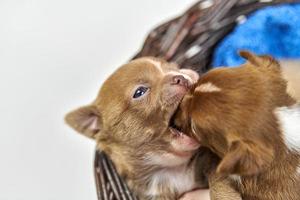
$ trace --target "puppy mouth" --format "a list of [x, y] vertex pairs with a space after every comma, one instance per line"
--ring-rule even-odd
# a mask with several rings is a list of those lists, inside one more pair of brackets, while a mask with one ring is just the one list
[[173, 115], [170, 120], [169, 124], [169, 128], [173, 136], [175, 136], [179, 137], [183, 135], [184, 135], [184, 134], [181, 127], [179, 127], [175, 124], [175, 120], [174, 118], [175, 116]]
[[192, 87], [193, 83], [190, 79], [185, 79], [185, 83], [187, 83], [183, 86], [185, 87], [181, 86], [181, 92], [179, 92], [175, 95], [172, 96], [173, 102], [173, 112], [171, 112], [171, 114], [169, 122], [169, 128], [172, 138], [172, 140], [176, 141], [177, 144], [180, 144], [180, 146], [177, 145], [175, 149], [180, 149], [180, 151], [190, 151], [195, 149], [195, 147], [199, 147], [199, 143], [189, 136], [185, 134], [182, 128], [176, 125], [175, 120], [175, 116], [179, 105], [183, 98], [188, 92], [191, 87]]
[[182, 96], [178, 97], [177, 98], [174, 104], [172, 105], [176, 107], [175, 108], [172, 112], [169, 120], [169, 128], [173, 136], [175, 136], [179, 137], [185, 135], [185, 134], [182, 129], [182, 128], [176, 125], [175, 120], [175, 116], [179, 105], [184, 96], [183, 94]]
[[175, 125], [174, 120], [174, 116], [173, 116], [170, 121], [169, 128], [171, 135], [172, 141], [171, 143], [173, 148], [172, 152], [176, 155], [182, 157], [190, 156], [193, 155], [200, 146], [200, 145], [197, 141], [186, 134], [184, 132], [181, 128]]

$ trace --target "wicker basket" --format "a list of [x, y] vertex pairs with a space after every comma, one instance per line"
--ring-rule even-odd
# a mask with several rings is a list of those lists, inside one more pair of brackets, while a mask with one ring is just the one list
[[[299, 2], [299, 0], [210, 0], [200, 0], [189, 9], [182, 15], [161, 25], [150, 32], [141, 50], [134, 58], [145, 56], [151, 56], [160, 57], [170, 61], [178, 63], [183, 68], [191, 68], [195, 70], [200, 74], [209, 70], [213, 51], [218, 42], [232, 30], [236, 25], [245, 20], [248, 14], [263, 7], [280, 3], [288, 3]], [[113, 164], [104, 152], [96, 151], [94, 166], [97, 192], [99, 200], [125, 200], [138, 199], [131, 194], [126, 184], [117, 173]]]

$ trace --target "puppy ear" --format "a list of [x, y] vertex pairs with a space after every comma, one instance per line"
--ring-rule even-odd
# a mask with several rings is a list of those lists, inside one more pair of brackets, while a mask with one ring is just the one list
[[258, 67], [267, 67], [271, 68], [278, 69], [280, 68], [280, 64], [271, 56], [268, 55], [264, 55], [258, 56], [251, 52], [247, 51], [241, 51], [239, 52], [240, 56], [241, 56], [247, 60], [252, 64]]
[[231, 145], [228, 152], [225, 156], [221, 161], [217, 168], [217, 173], [228, 175], [232, 174], [248, 176], [249, 175], [254, 175], [259, 173], [264, 170], [268, 166], [269, 166], [273, 159], [274, 153], [272, 149], [265, 146], [260, 147], [256, 144], [255, 144], [250, 141], [234, 141]]
[[101, 115], [98, 109], [93, 105], [88, 105], [90, 106], [85, 106], [75, 110], [67, 114], [65, 118], [66, 123], [74, 129], [80, 133], [90, 138], [95, 139], [96, 134], [100, 131], [102, 124], [102, 122]]

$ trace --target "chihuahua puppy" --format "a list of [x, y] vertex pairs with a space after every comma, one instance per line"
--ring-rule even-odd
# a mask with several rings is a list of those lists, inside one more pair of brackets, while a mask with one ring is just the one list
[[[195, 164], [200, 162], [194, 156], [199, 147], [198, 142], [170, 125], [170, 121], [180, 102], [189, 89], [198, 79], [198, 74], [192, 70], [178, 69], [177, 65], [154, 58], [148, 57], [134, 60], [122, 66], [105, 81], [95, 101], [88, 105], [71, 112], [65, 118], [66, 122], [77, 131], [88, 137], [96, 140], [98, 148], [108, 154], [114, 163], [118, 172], [127, 182], [132, 191], [140, 199], [175, 200], [185, 192], [207, 186], [206, 180], [201, 175], [197, 176], [200, 172], [194, 170]], [[226, 182], [223, 188], [227, 188]]]
[[241, 52], [240, 54], [249, 61], [238, 68], [220, 68], [212, 70], [201, 77], [197, 83], [183, 99], [175, 118], [175, 124], [185, 132], [194, 136], [198, 142], [212, 150], [220, 159], [216, 170], [216, 174], [230, 178], [235, 182], [235, 186], [245, 200], [300, 200], [300, 107], [295, 105], [296, 101], [287, 92], [287, 84], [283, 77], [280, 65], [272, 58], [268, 56], [257, 56], [248, 52]]

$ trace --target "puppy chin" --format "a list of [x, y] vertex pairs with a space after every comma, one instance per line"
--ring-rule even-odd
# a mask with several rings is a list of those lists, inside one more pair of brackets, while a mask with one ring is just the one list
[[168, 140], [169, 145], [166, 146], [164, 150], [156, 151], [149, 152], [145, 154], [145, 160], [149, 165], [153, 165], [163, 167], [177, 167], [188, 164], [190, 161], [193, 155], [196, 153], [200, 146], [198, 142], [184, 134], [175, 129], [171, 128], [169, 128], [170, 131], [166, 134], [169, 134]]
[[171, 145], [175, 154], [176, 154], [179, 156], [183, 156], [191, 154], [197, 150], [200, 146], [200, 144], [194, 139], [190, 137], [176, 129], [170, 127], [171, 135], [172, 133], [172, 138]]

